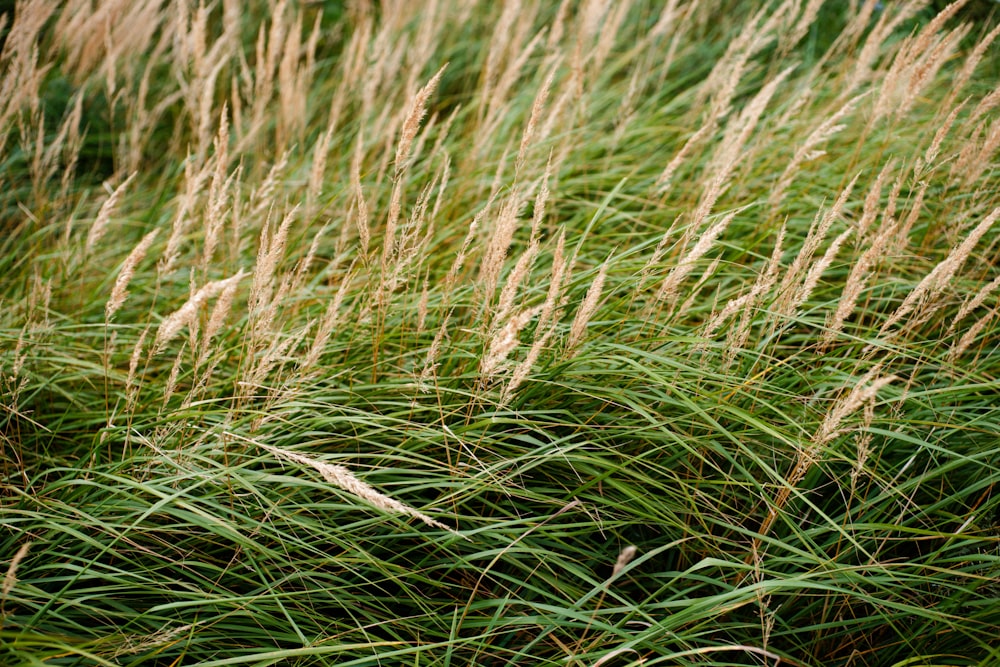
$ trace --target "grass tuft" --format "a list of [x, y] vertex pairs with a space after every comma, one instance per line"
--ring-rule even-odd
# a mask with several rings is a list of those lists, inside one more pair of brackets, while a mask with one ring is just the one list
[[1000, 401], [1000, 208], [996, 3], [653, 0], [360, 2], [22, 1], [0, 17], [0, 562], [0, 665], [33, 665], [568, 665], [985, 666], [1000, 664]]

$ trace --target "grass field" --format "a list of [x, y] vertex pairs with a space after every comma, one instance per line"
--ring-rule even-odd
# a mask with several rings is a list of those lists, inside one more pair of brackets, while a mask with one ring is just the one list
[[0, 95], [0, 568], [0, 666], [139, 665], [157, 666], [761, 665], [883, 667], [1000, 665], [1000, 50], [996, 4], [817, 0], [332, 1], [20, 0], [3, 20]]

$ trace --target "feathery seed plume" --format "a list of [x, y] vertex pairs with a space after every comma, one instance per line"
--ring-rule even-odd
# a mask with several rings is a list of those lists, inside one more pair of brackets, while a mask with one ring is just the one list
[[971, 254], [973, 249], [1000, 217], [1000, 206], [983, 219], [949, 255], [936, 266], [907, 296], [903, 302], [883, 325], [880, 330], [880, 336], [884, 334], [928, 298], [943, 291], [954, 276]]
[[897, 227], [894, 221], [890, 220], [884, 224], [880, 233], [875, 237], [870, 246], [854, 263], [847, 278], [835, 312], [828, 318], [823, 336], [823, 344], [828, 345], [835, 339], [839, 332], [843, 330], [844, 324], [853, 311], [861, 294], [867, 285], [871, 270], [884, 255], [895, 234]]
[[703, 232], [695, 245], [667, 275], [658, 291], [657, 300], [661, 302], [665, 301], [669, 304], [673, 303], [677, 296], [678, 290], [684, 280], [694, 268], [697, 261], [703, 257], [711, 248], [715, 241], [719, 237], [739, 212], [739, 210], [734, 210], [723, 216], [714, 224]]
[[128, 295], [127, 287], [133, 277], [137, 267], [142, 261], [159, 232], [157, 228], [145, 235], [141, 241], [130, 253], [126, 259], [117, 277], [105, 310], [106, 320], [110, 321], [114, 315], [124, 303]]
[[196, 291], [180, 308], [165, 319], [160, 325], [154, 343], [154, 350], [157, 354], [162, 351], [170, 341], [174, 339], [184, 326], [189, 326], [194, 323], [201, 306], [209, 300], [241, 280], [246, 274], [242, 269], [237, 273], [229, 278], [208, 283]]
[[108, 224], [123, 194], [125, 189], [132, 181], [136, 177], [137, 173], [133, 173], [116, 188], [112, 191], [101, 207], [96, 218], [89, 231], [85, 244], [85, 252], [89, 254], [97, 243], [106, 233]]
[[454, 530], [411, 507], [383, 494], [358, 478], [344, 466], [328, 463], [296, 452], [259, 443], [255, 444], [280, 458], [312, 468], [319, 472], [325, 481], [364, 500], [384, 512], [400, 514], [414, 517], [433, 527], [440, 528], [454, 533]]
[[949, 330], [954, 330], [957, 324], [970, 313], [982, 305], [991, 294], [1000, 289], [1000, 275], [984, 286], [970, 299], [963, 303], [955, 317]]
[[383, 245], [382, 266], [383, 273], [387, 272], [391, 259], [395, 257], [397, 251], [395, 238], [402, 207], [403, 174], [406, 170], [412, 144], [426, 111], [426, 103], [436, 88], [447, 65], [445, 65], [434, 75], [428, 83], [417, 92], [411, 101], [409, 110], [403, 122], [397, 143], [394, 164], [393, 186], [391, 195]]
[[975, 341], [989, 322], [1000, 313], [1000, 308], [995, 307], [975, 321], [966, 331], [958, 341], [954, 343], [952, 347], [949, 351], [947, 359], [950, 364], [955, 364], [958, 359], [962, 356]]
[[529, 120], [524, 130], [516, 160], [515, 161], [515, 174], [520, 173], [525, 161], [527, 150], [531, 143], [538, 120], [547, 100], [558, 63], [557, 61], [550, 69], [537, 93], [531, 109]]
[[489, 380], [500, 370], [510, 353], [516, 348], [519, 343], [518, 335], [531, 319], [542, 310], [542, 306], [536, 306], [509, 318], [505, 325], [497, 330], [491, 337], [487, 351], [483, 357], [480, 366], [480, 373], [484, 379]]
[[571, 355], [582, 341], [588, 324], [599, 304], [607, 274], [607, 270], [610, 258], [601, 265], [597, 276], [591, 284], [582, 302], [577, 311], [570, 329], [569, 339], [567, 345], [567, 352]]
[[622, 549], [613, 568], [612, 578], [618, 575], [634, 558], [638, 551], [637, 547], [633, 545], [629, 545]]
[[[845, 432], [841, 425], [846, 418], [857, 411], [861, 406], [875, 397], [880, 390], [898, 379], [895, 375], [885, 376], [877, 379], [873, 379], [880, 368], [876, 367], [865, 375], [851, 390], [846, 396], [839, 400], [835, 404], [827, 414], [813, 438], [814, 447], [820, 448]], [[798, 479], [795, 483], [802, 480]]]
[[561, 229], [553, 254], [551, 274], [546, 298], [541, 308], [532, 345], [524, 359], [515, 367], [503, 392], [502, 402], [507, 404], [517, 389], [527, 378], [548, 342], [556, 331], [559, 318], [558, 309], [563, 281], [568, 267], [569, 260], [565, 258], [565, 229]]
[[134, 408], [138, 396], [139, 388], [136, 379], [141, 355], [150, 327], [147, 325], [143, 330], [139, 338], [136, 343], [130, 356], [128, 373], [126, 379], [125, 385], [126, 389], [126, 412], [130, 412]]
[[869, 90], [850, 99], [844, 104], [832, 115], [827, 118], [814, 129], [798, 149], [780, 177], [769, 198], [769, 202], [772, 207], [776, 207], [782, 200], [788, 188], [793, 181], [795, 174], [803, 163], [816, 159], [825, 155], [825, 151], [815, 149], [820, 145], [848, 126], [839, 122], [851, 112], [859, 100], [868, 95]]
[[3, 581], [1, 598], [5, 599], [16, 584], [16, 573], [20, 563], [26, 556], [32, 543], [29, 541], [22, 544], [12, 559], [9, 565]]

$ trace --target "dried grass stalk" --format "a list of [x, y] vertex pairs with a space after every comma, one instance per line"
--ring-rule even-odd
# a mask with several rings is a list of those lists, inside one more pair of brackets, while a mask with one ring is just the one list
[[991, 123], [984, 122], [976, 131], [977, 138], [980, 133], [985, 134], [981, 144], [974, 140], [966, 143], [961, 151], [959, 159], [955, 161], [952, 172], [965, 187], [971, 186], [989, 169], [993, 168], [993, 157], [1000, 145], [1000, 120], [995, 120]]
[[527, 378], [548, 342], [555, 333], [559, 318], [560, 297], [564, 278], [568, 267], [568, 260], [564, 258], [565, 250], [565, 228], [560, 233], [553, 255], [551, 274], [546, 299], [542, 305], [532, 345], [524, 359], [515, 367], [503, 392], [501, 403], [509, 402], [518, 388]]
[[436, 88], [447, 65], [445, 65], [414, 95], [401, 128], [395, 154], [393, 184], [383, 244], [382, 267], [383, 274], [387, 273], [393, 260], [397, 257], [396, 235], [402, 207], [403, 177], [407, 167], [413, 141], [420, 126], [420, 122], [426, 113], [426, 104]]
[[299, 204], [287, 212], [277, 228], [272, 233], [270, 221], [266, 221], [261, 231], [257, 257], [249, 299], [251, 317], [255, 337], [262, 336], [269, 332], [280, 301], [280, 296], [275, 296], [275, 287], [278, 267], [284, 255], [289, 231], [299, 209]]
[[827, 250], [809, 269], [803, 282], [797, 289], [789, 305], [790, 310], [794, 312], [806, 301], [818, 285], [820, 277], [829, 267], [845, 240], [853, 233], [853, 229], [848, 228], [833, 240]]
[[161, 277], [171, 272], [179, 260], [181, 245], [192, 224], [191, 213], [201, 192], [211, 173], [207, 166], [197, 168], [193, 159], [190, 154], [185, 162], [184, 190], [173, 218], [170, 236], [168, 237], [165, 248], [158, 263], [158, 272]]
[[959, 0], [947, 6], [925, 25], [918, 34], [904, 41], [884, 77], [879, 97], [874, 108], [873, 121], [891, 114], [901, 119], [911, 109], [919, 94], [935, 77], [938, 71], [951, 56], [969, 27], [964, 26], [943, 35], [938, 35], [947, 21], [969, 0]]
[[539, 251], [539, 245], [537, 241], [532, 241], [526, 250], [518, 259], [514, 267], [508, 275], [500, 294], [493, 316], [494, 323], [505, 322], [513, 307], [518, 290], [529, 274]]
[[187, 342], [183, 341], [176, 355], [164, 387], [163, 398], [160, 410], [165, 409], [176, 390], [179, 379], [180, 368], [183, 362], [185, 353], [187, 346]]
[[348, 290], [352, 283], [354, 265], [351, 265], [343, 279], [334, 298], [330, 300], [322, 317], [312, 344], [301, 366], [302, 370], [316, 369], [320, 358], [331, 336], [343, 313], [343, 306]]
[[523, 132], [515, 164], [515, 174], [520, 174], [526, 158], [528, 148], [531, 147], [537, 123], [548, 97], [558, 62], [556, 62], [550, 69], [537, 93], [532, 106], [528, 122]]
[[487, 299], [491, 298], [497, 285], [498, 279], [517, 228], [519, 215], [524, 206], [521, 192], [515, 187], [500, 205], [495, 226], [481, 260], [480, 269], [481, 290]]
[[761, 299], [772, 290], [777, 280], [786, 232], [784, 225], [778, 234], [769, 262], [758, 275], [751, 289], [746, 293], [729, 301], [723, 309], [712, 317], [704, 328], [703, 336], [710, 339], [728, 319], [738, 313], [742, 313], [739, 324], [731, 330], [727, 336], [726, 355], [728, 363], [733, 360], [739, 350], [743, 348], [749, 338], [753, 316]]
[[420, 122], [426, 113], [426, 104], [438, 85], [447, 65], [443, 65], [435, 74], [416, 94], [410, 102], [410, 107], [401, 129], [396, 151], [394, 164], [397, 173], [405, 168], [412, 144], [419, 128]]
[[239, 283], [239, 279], [229, 279], [223, 287], [209, 317], [202, 339], [201, 359], [206, 359], [210, 351], [211, 342], [221, 329], [232, 308], [232, 306]]
[[952, 89], [941, 108], [948, 108], [971, 79], [977, 67], [994, 41], [1000, 36], [1000, 24], [998, 24], [980, 40], [967, 57], [960, 72], [952, 79]]
[[227, 178], [226, 172], [228, 164], [229, 124], [227, 108], [224, 103], [220, 118], [220, 127], [213, 143], [215, 152], [211, 162], [213, 166], [204, 226], [205, 230], [201, 269], [203, 274], [207, 274], [213, 257], [221, 236], [225, 220], [225, 211], [235, 174]]
[[914, 0], [894, 6], [893, 11], [883, 12], [873, 28], [869, 32], [870, 19], [877, 3], [876, 0], [867, 0], [860, 10], [837, 39], [827, 54], [833, 54], [837, 47], [844, 47], [846, 52], [852, 51], [860, 35], [868, 31], [868, 35], [863, 46], [854, 58], [855, 66], [842, 95], [846, 97], [869, 81], [873, 74], [873, 66], [880, 54], [886, 41], [899, 25], [908, 20], [927, 6], [930, 0]]
[[767, 82], [747, 104], [735, 119], [728, 124], [720, 145], [706, 169], [706, 173], [711, 175], [709, 183], [696, 211], [692, 217], [697, 225], [712, 210], [719, 196], [728, 188], [731, 176], [737, 165], [747, 156], [744, 148], [757, 125], [764, 111], [777, 89], [797, 66], [793, 65], [784, 69]]
[[138, 368], [144, 346], [150, 327], [147, 325], [143, 330], [132, 351], [129, 362], [129, 367], [125, 385], [126, 401], [126, 413], [132, 413], [137, 402], [140, 387], [136, 381], [138, 374]]
[[658, 193], [663, 194], [670, 188], [674, 174], [680, 166], [688, 157], [696, 146], [710, 134], [715, 130], [717, 126], [714, 121], [702, 124], [697, 131], [689, 137], [683, 146], [671, 160], [656, 180], [655, 185]]
[[827, 414], [809, 443], [800, 447], [795, 464], [784, 485], [772, 505], [767, 516], [762, 523], [759, 533], [762, 536], [766, 535], [791, 496], [792, 490], [801, 482], [820, 456], [824, 447], [849, 430], [842, 426], [844, 420], [856, 412], [864, 405], [873, 401], [880, 390], [898, 379], [894, 374], [873, 380], [881, 368], [876, 366], [858, 381], [848, 394], [836, 402]]
[[436, 372], [439, 365], [438, 359], [441, 348], [448, 333], [448, 327], [451, 313], [449, 312], [443, 317], [442, 322], [434, 338], [425, 355], [423, 366], [418, 382], [418, 386], [422, 392], [427, 392], [430, 388], [430, 383], [436, 376]]
[[[829, 232], [833, 224], [840, 216], [858, 178], [860, 173], [846, 186], [830, 209], [821, 215], [818, 213], [799, 252], [781, 281], [778, 290], [779, 297], [775, 305], [775, 311], [778, 316], [786, 316], [794, 312], [808, 296], [811, 291], [810, 281], [818, 281], [817, 271], [821, 272], [833, 258], [825, 255], [807, 271], [806, 266]], [[835, 253], [845, 238], [843, 234], [829, 246]], [[803, 278], [805, 273], [804, 282], [797, 285], [798, 281]]]
[[827, 320], [822, 340], [824, 346], [830, 344], [842, 330], [847, 319], [852, 313], [861, 294], [867, 285], [872, 269], [885, 254], [888, 247], [893, 240], [897, 228], [894, 221], [889, 220], [867, 250], [855, 261], [847, 278], [835, 311]]
[[351, 165], [350, 178], [351, 186], [358, 214], [356, 222], [362, 251], [365, 256], [368, 254], [371, 234], [369, 220], [369, 209], [362, 189], [360, 173], [364, 148], [362, 134], [359, 130]]
[[451, 290], [454, 286], [463, 267], [468, 254], [468, 250], [478, 231], [482, 223], [482, 221], [490, 211], [495, 200], [491, 197], [481, 211], [475, 215], [470, 223], [466, 236], [463, 241], [462, 245], [445, 278], [443, 285], [445, 301], [449, 297]]
[[[899, 378], [894, 375], [885, 376], [873, 380], [881, 368], [876, 367], [865, 375], [851, 390], [848, 394], [835, 403], [833, 407], [827, 414], [813, 438], [813, 450], [817, 450], [828, 444], [837, 437], [845, 433], [842, 423], [849, 416], [853, 414], [866, 403], [874, 399], [879, 391]], [[801, 477], [793, 477], [795, 483], [801, 482]]]
[[948, 330], [953, 331], [962, 319], [985, 303], [986, 299], [1000, 288], [1000, 275], [984, 286], [970, 299], [963, 303]]
[[868, 94], [867, 91], [849, 100], [816, 127], [796, 151], [771, 193], [768, 203], [773, 207], [777, 207], [783, 199], [788, 188], [793, 181], [796, 173], [803, 163], [822, 157], [826, 152], [816, 148], [847, 127], [840, 122], [851, 112], [860, 100]]

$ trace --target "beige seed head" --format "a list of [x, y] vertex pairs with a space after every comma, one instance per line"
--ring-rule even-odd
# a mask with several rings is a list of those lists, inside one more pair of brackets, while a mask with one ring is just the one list
[[565, 245], [565, 229], [561, 229], [553, 254], [551, 274], [546, 299], [541, 307], [533, 342], [525, 358], [515, 367], [503, 392], [501, 403], [509, 402], [518, 388], [527, 378], [549, 341], [556, 332], [559, 321], [559, 309], [563, 280], [568, 268], [568, 259], [564, 259]]
[[158, 228], [146, 234], [137, 246], [132, 250], [122, 266], [106, 306], [106, 320], [110, 321], [114, 315], [124, 303], [128, 295], [127, 288], [135, 272], [138, 265], [142, 261], [159, 232]]
[[881, 389], [898, 380], [897, 376], [891, 375], [873, 379], [879, 370], [877, 367], [864, 376], [851, 390], [846, 396], [836, 402], [827, 414], [813, 438], [814, 448], [820, 448], [844, 432], [841, 426], [842, 422], [869, 401], [873, 400]]
[[676, 299], [680, 285], [694, 269], [698, 260], [708, 253], [717, 239], [740, 211], [734, 210], [722, 217], [703, 232], [694, 246], [668, 274], [661, 285], [657, 297], [657, 301], [672, 305]]
[[607, 274], [609, 259], [602, 264], [595, 279], [591, 284], [575, 316], [570, 329], [569, 339], [567, 345], [567, 351], [571, 356], [584, 337], [588, 323], [596, 311], [599, 304]]
[[209, 300], [233, 285], [237, 284], [245, 276], [245, 272], [241, 269], [238, 273], [227, 279], [210, 282], [199, 289], [177, 310], [165, 319], [160, 326], [154, 344], [154, 350], [157, 354], [162, 351], [170, 341], [174, 339], [184, 326], [189, 326], [195, 322], [200, 307]]
[[974, 322], [966, 331], [958, 341], [954, 343], [948, 354], [948, 363], [955, 364], [960, 357], [969, 349], [985, 328], [1000, 312], [1000, 308], [995, 307]]
[[633, 545], [629, 545], [622, 549], [613, 568], [612, 578], [618, 575], [634, 558], [638, 551], [637, 547]]
[[262, 448], [283, 459], [309, 467], [319, 472], [325, 481], [364, 500], [384, 512], [407, 515], [418, 519], [431, 526], [454, 532], [454, 530], [411, 507], [379, 492], [369, 485], [356, 477], [352, 472], [343, 466], [329, 463], [289, 450], [256, 443]]
[[524, 326], [542, 310], [541, 305], [524, 311], [509, 318], [507, 322], [494, 333], [489, 342], [487, 353], [483, 356], [480, 366], [481, 375], [487, 381], [493, 378], [503, 366], [508, 356], [519, 344], [519, 335]]
[[978, 243], [1000, 217], [1000, 206], [982, 220], [950, 254], [936, 266], [907, 296], [899, 307], [886, 321], [880, 329], [880, 335], [885, 335], [888, 331], [927, 299], [945, 290], [947, 286], [960, 268], [971, 255], [973, 250]]
[[984, 286], [970, 299], [963, 303], [955, 317], [950, 328], [953, 330], [960, 321], [970, 313], [978, 308], [985, 302], [988, 297], [1000, 288], [1000, 275]]
[[2, 592], [0, 599], [5, 599], [16, 584], [16, 573], [20, 563], [26, 556], [32, 543], [29, 541], [22, 544], [12, 559], [9, 565], [3, 581]]
[[111, 193], [102, 205], [94, 222], [89, 230], [85, 245], [85, 252], [89, 254], [94, 247], [105, 234], [112, 215], [113, 215], [126, 188], [136, 176], [134, 172], [123, 182], [116, 188]]

